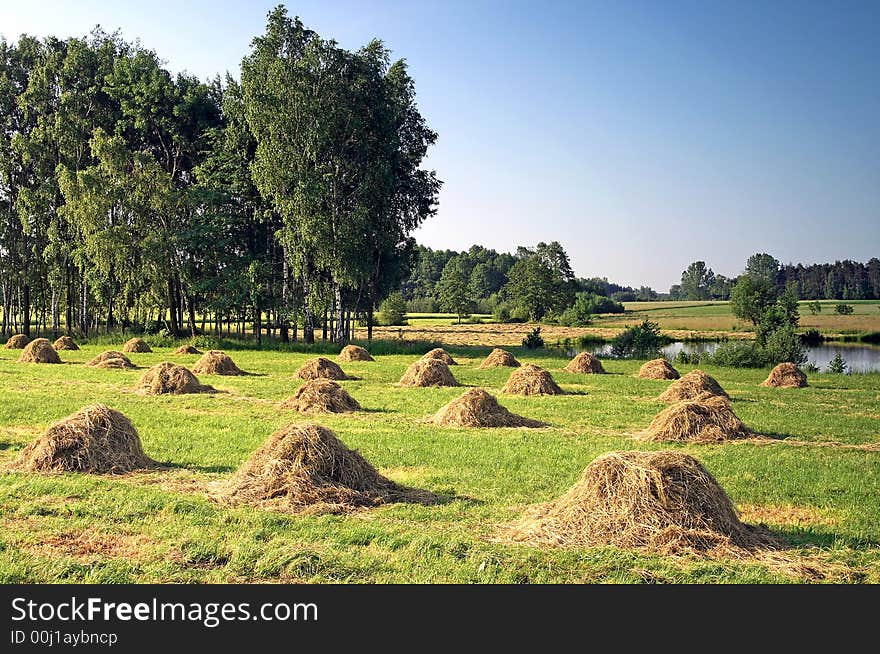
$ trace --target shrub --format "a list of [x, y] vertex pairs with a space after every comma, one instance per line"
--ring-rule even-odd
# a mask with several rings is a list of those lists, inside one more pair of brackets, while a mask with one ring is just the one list
[[816, 329], [808, 329], [800, 335], [801, 340], [804, 345], [811, 346], [819, 345], [825, 340], [823, 335]]
[[775, 330], [767, 336], [764, 347], [769, 364], [773, 365], [784, 362], [790, 362], [798, 365], [806, 362], [806, 355], [804, 345], [793, 325], [786, 325]]
[[819, 366], [814, 362], [809, 362], [804, 364], [803, 368], [804, 372], [809, 373], [816, 373], [820, 372]]
[[416, 297], [406, 303], [406, 313], [435, 313], [439, 311], [439, 304], [434, 298], [428, 297]]
[[853, 306], [844, 303], [840, 303], [835, 305], [835, 313], [839, 315], [849, 315], [853, 314], [854, 310]]
[[807, 304], [808, 307], [812, 315], [816, 315], [822, 312], [822, 307], [821, 303], [817, 300], [814, 301]]
[[576, 296], [574, 303], [563, 312], [559, 317], [558, 324], [566, 326], [588, 326], [592, 321], [589, 301], [586, 294], [581, 293]]
[[611, 354], [617, 358], [653, 358], [657, 356], [664, 340], [660, 333], [659, 325], [646, 319], [640, 324], [627, 330], [615, 337], [612, 343]]
[[522, 345], [528, 349], [538, 349], [544, 347], [544, 339], [540, 336], [541, 328], [537, 327], [522, 340]]
[[845, 374], [848, 366], [846, 361], [838, 351], [834, 358], [829, 362], [828, 367], [828, 372], [835, 374]]
[[591, 293], [579, 294], [585, 296], [586, 307], [589, 314], [624, 313], [625, 309], [621, 303], [615, 301], [608, 297]]
[[715, 365], [721, 366], [743, 368], [759, 368], [768, 366], [770, 363], [766, 350], [754, 342], [739, 341], [721, 344], [711, 355], [706, 357], [707, 361]]
[[379, 322], [383, 325], [393, 326], [406, 325], [406, 317], [407, 307], [406, 302], [400, 292], [395, 292], [391, 294], [381, 303], [379, 311]]
[[510, 322], [511, 316], [510, 310], [507, 306], [503, 305], [498, 305], [493, 312], [493, 321], [500, 323], [506, 323]]

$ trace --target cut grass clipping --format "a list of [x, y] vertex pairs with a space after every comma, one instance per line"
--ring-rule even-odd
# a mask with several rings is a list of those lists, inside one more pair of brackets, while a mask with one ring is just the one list
[[58, 338], [53, 344], [53, 348], [57, 351], [62, 351], [66, 350], [71, 351], [75, 351], [80, 349], [74, 340], [69, 336], [64, 335]]
[[537, 366], [527, 363], [512, 372], [508, 380], [502, 389], [503, 393], [531, 396], [536, 395], [557, 395], [565, 393], [556, 383], [548, 372]]
[[727, 394], [714, 378], [700, 370], [693, 370], [672, 383], [666, 391], [659, 396], [658, 400], [666, 402], [676, 402], [694, 400], [714, 396], [728, 398]]
[[309, 360], [304, 363], [295, 374], [296, 377], [306, 380], [312, 380], [321, 378], [335, 380], [344, 380], [351, 379], [344, 372], [338, 364], [324, 357], [318, 357]]
[[383, 476], [359, 453], [346, 447], [330, 429], [313, 424], [287, 425], [273, 433], [243, 465], [226, 485], [220, 487], [217, 499], [233, 505], [244, 504], [281, 511], [317, 513], [337, 513], [394, 502], [410, 502], [433, 503], [436, 499], [433, 495], [424, 491], [402, 487]]
[[680, 373], [665, 359], [660, 358], [651, 360], [642, 365], [636, 377], [645, 379], [666, 380], [676, 380], [680, 378]]
[[170, 362], [163, 362], [148, 368], [135, 387], [138, 392], [149, 395], [170, 394], [182, 394], [206, 392], [214, 392], [212, 386], [202, 385], [197, 378], [189, 369]]
[[755, 433], [746, 427], [736, 415], [727, 399], [720, 397], [707, 397], [698, 400], [681, 402], [665, 409], [655, 416], [648, 428], [638, 435], [641, 440], [652, 441], [697, 442], [703, 443], [725, 441], [755, 437]]
[[362, 347], [355, 345], [346, 345], [341, 351], [338, 357], [338, 360], [344, 362], [371, 362], [375, 360], [368, 351]]
[[27, 346], [30, 341], [29, 337], [23, 334], [17, 334], [10, 337], [7, 341], [5, 345], [5, 349], [22, 349]]
[[449, 366], [457, 364], [448, 352], [442, 348], [434, 348], [421, 357], [424, 360], [428, 360], [432, 359], [441, 361]]
[[232, 376], [246, 375], [247, 373], [238, 368], [232, 359], [222, 351], [210, 350], [201, 356], [192, 368], [192, 372], [198, 375], [202, 374]]
[[343, 413], [361, 411], [360, 405], [341, 385], [334, 381], [326, 379], [316, 379], [307, 381], [297, 389], [293, 396], [282, 402], [281, 407], [287, 409], [293, 409], [301, 413]]
[[141, 469], [154, 468], [159, 465], [144, 453], [138, 433], [128, 418], [121, 413], [101, 404], [95, 404], [86, 407], [50, 426], [38, 439], [27, 446], [9, 469], [18, 470], [56, 473], [65, 472], [108, 474], [119, 474]]
[[605, 371], [600, 360], [592, 354], [587, 352], [582, 352], [576, 356], [565, 366], [564, 370], [571, 373], [592, 374], [604, 374]]
[[139, 338], [132, 338], [123, 345], [123, 352], [130, 353], [148, 353], [153, 352], [151, 348], [146, 342]]
[[471, 388], [459, 397], [442, 407], [434, 416], [432, 422], [437, 426], [486, 428], [501, 427], [521, 427], [536, 428], [548, 426], [544, 423], [514, 414], [499, 404], [496, 398], [483, 389], [477, 388]]
[[459, 385], [447, 364], [438, 359], [427, 359], [423, 358], [410, 365], [399, 382], [400, 387], [454, 387]]
[[589, 464], [576, 484], [559, 499], [534, 508], [531, 513], [507, 530], [507, 536], [515, 541], [565, 547], [611, 546], [646, 550], [657, 554], [672, 555], [687, 553], [746, 556], [758, 549], [772, 548], [777, 544], [764, 531], [741, 522], [730, 499], [714, 478], [693, 456], [677, 451], [625, 451], [603, 454]]
[[37, 338], [29, 343], [23, 350], [17, 362], [24, 363], [58, 364], [62, 363], [57, 351], [53, 348], [51, 343], [46, 338]]
[[806, 374], [799, 369], [794, 363], [788, 362], [784, 362], [779, 364], [772, 369], [767, 379], [759, 385], [765, 387], [796, 388], [808, 387]]
[[500, 348], [495, 348], [484, 360], [479, 367], [479, 369], [487, 369], [499, 367], [520, 367], [520, 362], [509, 352]]
[[174, 351], [174, 355], [194, 355], [201, 354], [201, 351], [194, 346], [189, 344], [185, 345], [182, 345]]
[[91, 367], [106, 369], [135, 369], [134, 364], [123, 353], [116, 351], [105, 351], [95, 357], [84, 365]]

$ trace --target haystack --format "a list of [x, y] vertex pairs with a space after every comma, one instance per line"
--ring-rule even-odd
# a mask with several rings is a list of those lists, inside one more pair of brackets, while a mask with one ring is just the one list
[[700, 370], [693, 370], [672, 383], [666, 391], [656, 399], [666, 402], [676, 402], [692, 400], [714, 396], [729, 398], [728, 394], [724, 391], [715, 379]]
[[281, 403], [282, 408], [293, 409], [302, 413], [339, 413], [354, 412], [362, 410], [359, 404], [338, 382], [327, 379], [315, 379], [306, 382], [296, 390], [293, 396]]
[[375, 360], [368, 351], [362, 347], [355, 345], [346, 345], [341, 351], [338, 357], [338, 360], [344, 362], [349, 362], [358, 361], [371, 362]]
[[772, 369], [767, 379], [759, 385], [766, 387], [797, 388], [808, 387], [806, 374], [797, 367], [794, 363], [788, 362], [784, 362], [779, 364]]
[[642, 365], [636, 377], [647, 379], [666, 380], [675, 380], [681, 378], [679, 373], [665, 358], [660, 358], [651, 360]]
[[135, 368], [134, 364], [122, 353], [117, 351], [105, 351], [95, 357], [84, 365], [94, 367], [106, 369], [131, 369]]
[[503, 393], [531, 396], [532, 395], [557, 395], [565, 393], [556, 383], [548, 372], [537, 366], [527, 363], [512, 372], [508, 380], [502, 389]]
[[400, 386], [409, 387], [430, 387], [435, 386], [454, 387], [459, 385], [447, 364], [438, 359], [420, 359], [409, 366], [399, 383]]
[[123, 352], [130, 353], [147, 353], [152, 352], [151, 347], [143, 340], [139, 338], [132, 338], [123, 345]]
[[734, 412], [727, 399], [716, 396], [709, 396], [702, 399], [681, 402], [665, 409], [655, 416], [648, 428], [639, 435], [640, 439], [650, 441], [720, 442], [751, 437], [756, 435], [743, 424]]
[[307, 380], [319, 379], [344, 380], [351, 379], [341, 368], [338, 364], [324, 357], [317, 357], [307, 361], [295, 372], [295, 377]]
[[75, 351], [80, 349], [73, 339], [69, 336], [65, 335], [58, 338], [52, 345], [55, 350], [58, 351], [66, 350], [71, 351]]
[[175, 355], [193, 355], [202, 354], [202, 352], [192, 345], [188, 344], [187, 345], [183, 345], [177, 348], [174, 352]]
[[741, 522], [732, 502], [716, 480], [693, 456], [677, 451], [624, 451], [604, 454], [589, 464], [576, 484], [559, 499], [535, 508], [532, 513], [510, 529], [508, 535], [515, 540], [564, 547], [614, 546], [621, 548], [637, 548], [664, 555], [688, 553], [710, 553], [714, 555], [745, 554], [761, 548], [771, 548], [776, 544], [766, 532]]
[[245, 504], [280, 510], [299, 512], [343, 512], [357, 507], [374, 506], [390, 502], [411, 501], [429, 503], [435, 498], [427, 493], [402, 487], [383, 476], [359, 453], [346, 447], [331, 430], [314, 424], [288, 425], [272, 434], [254, 454], [242, 465], [229, 483], [222, 490], [219, 498], [231, 504]]
[[434, 348], [421, 357], [424, 360], [432, 359], [441, 361], [449, 366], [457, 364], [448, 352], [442, 348]]
[[575, 357], [565, 366], [564, 370], [571, 373], [592, 374], [605, 374], [605, 371], [600, 360], [592, 354], [587, 352], [582, 352]]
[[192, 372], [198, 375], [205, 374], [231, 376], [246, 375], [247, 373], [238, 368], [230, 356], [221, 351], [211, 350], [203, 354], [192, 368]]
[[48, 339], [42, 338], [37, 338], [30, 342], [23, 350], [18, 360], [19, 363], [31, 363], [60, 364], [61, 360], [58, 354]]
[[73, 472], [107, 474], [117, 474], [130, 472], [134, 470], [158, 467], [157, 463], [145, 455], [138, 433], [128, 418], [121, 413], [101, 404], [93, 404], [53, 424], [35, 441], [28, 445], [10, 467], [17, 470], [47, 472]]
[[495, 348], [484, 360], [479, 367], [479, 369], [488, 369], [498, 367], [520, 367], [520, 362], [509, 352], [500, 348]]
[[495, 397], [484, 390], [479, 388], [472, 388], [459, 397], [442, 407], [435, 415], [432, 420], [435, 425], [453, 427], [525, 427], [534, 428], [547, 426], [544, 423], [514, 414], [499, 404]]
[[10, 337], [7, 341], [5, 345], [5, 349], [22, 349], [27, 346], [30, 342], [30, 338], [26, 335], [22, 334], [17, 334]]
[[211, 386], [202, 385], [194, 374], [186, 368], [169, 362], [163, 362], [149, 368], [140, 379], [136, 386], [137, 391], [147, 395], [170, 394], [181, 394], [205, 392], [210, 392], [214, 390]]

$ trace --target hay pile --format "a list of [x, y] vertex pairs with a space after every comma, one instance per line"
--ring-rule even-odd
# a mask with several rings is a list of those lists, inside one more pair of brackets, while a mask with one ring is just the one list
[[495, 348], [484, 360], [479, 367], [479, 369], [488, 369], [498, 367], [520, 367], [520, 362], [509, 352], [500, 348]]
[[198, 375], [205, 374], [231, 376], [246, 375], [247, 373], [238, 368], [232, 359], [222, 351], [210, 350], [201, 357], [192, 368], [192, 372]]
[[672, 383], [666, 391], [659, 396], [658, 400], [666, 402], [676, 402], [702, 399], [713, 396], [728, 398], [728, 394], [724, 391], [715, 379], [700, 370], [695, 370], [686, 374]]
[[784, 362], [779, 364], [772, 369], [767, 379], [759, 385], [766, 387], [797, 388], [808, 387], [806, 374], [797, 367], [794, 363], [788, 362]]
[[5, 349], [22, 349], [27, 346], [30, 342], [30, 338], [23, 334], [17, 334], [10, 337], [7, 341], [5, 345]]
[[447, 364], [438, 359], [427, 359], [423, 358], [410, 365], [398, 384], [405, 387], [429, 387], [436, 386], [451, 387], [460, 386], [453, 375]]
[[608, 545], [624, 548], [638, 548], [665, 555], [688, 553], [710, 553], [715, 555], [748, 554], [759, 548], [772, 548], [775, 543], [765, 532], [741, 522], [730, 499], [714, 478], [694, 457], [678, 451], [625, 451], [608, 453], [597, 458], [587, 466], [578, 482], [559, 499], [536, 508], [532, 514], [510, 528], [508, 536], [516, 540], [550, 545], [583, 547]]
[[295, 512], [342, 512], [356, 508], [400, 501], [419, 501], [428, 503], [434, 498], [429, 494], [402, 487], [381, 475], [363, 456], [345, 446], [331, 430], [314, 424], [288, 425], [272, 434], [267, 440], [239, 469], [232, 479], [221, 491], [218, 499], [234, 505], [245, 504]]
[[37, 338], [30, 342], [23, 350], [18, 360], [19, 363], [32, 363], [55, 364], [60, 364], [61, 360], [58, 354], [48, 339], [42, 338]]
[[421, 357], [424, 360], [438, 360], [444, 363], [448, 366], [457, 365], [451, 355], [442, 348], [434, 348]]
[[69, 336], [60, 336], [52, 345], [56, 351], [68, 350], [71, 351], [75, 351], [80, 349], [73, 339]]
[[368, 351], [362, 347], [355, 345], [346, 345], [341, 351], [338, 357], [338, 361], [347, 362], [360, 361], [371, 362], [375, 360]]
[[503, 393], [531, 396], [532, 395], [557, 395], [565, 393], [556, 383], [548, 372], [537, 366], [527, 363], [512, 372], [508, 380], [502, 389]]
[[587, 352], [582, 352], [576, 356], [565, 366], [564, 370], [571, 373], [592, 374], [605, 374], [605, 371], [600, 360], [592, 354]]
[[435, 415], [432, 421], [435, 425], [451, 427], [524, 427], [535, 428], [547, 426], [545, 423], [520, 416], [512, 413], [497, 402], [496, 398], [484, 390], [479, 388], [468, 389], [464, 394], [442, 407]]
[[121, 413], [100, 404], [93, 404], [53, 424], [35, 441], [28, 445], [10, 467], [17, 470], [47, 472], [80, 472], [104, 474], [118, 474], [140, 469], [158, 467], [157, 463], [145, 455], [137, 432], [128, 418]]
[[189, 344], [185, 345], [182, 345], [174, 351], [174, 355], [192, 355], [201, 354], [201, 351], [194, 346]]
[[105, 351], [95, 357], [84, 365], [94, 367], [106, 369], [135, 369], [134, 365], [123, 353], [116, 351]]
[[298, 370], [295, 374], [296, 377], [306, 380], [320, 379], [343, 380], [351, 379], [341, 368], [338, 364], [324, 357], [318, 357], [306, 361]]
[[140, 379], [136, 386], [136, 390], [141, 393], [150, 395], [167, 394], [181, 394], [205, 392], [210, 392], [214, 390], [211, 386], [202, 385], [194, 374], [186, 368], [170, 362], [163, 362], [149, 368]]
[[639, 435], [640, 439], [650, 441], [720, 442], [753, 437], [755, 434], [743, 424], [733, 411], [727, 399], [715, 395], [698, 400], [681, 402], [665, 409], [655, 416], [648, 428]]
[[636, 377], [645, 379], [668, 380], [676, 380], [680, 378], [679, 372], [664, 358], [660, 358], [651, 360], [642, 365]]
[[362, 410], [359, 404], [341, 385], [334, 381], [326, 379], [315, 379], [306, 382], [296, 390], [293, 396], [282, 402], [282, 408], [293, 409], [302, 413], [338, 413], [354, 412]]
[[151, 347], [143, 340], [139, 338], [132, 338], [123, 345], [123, 352], [130, 353], [148, 353], [152, 352]]

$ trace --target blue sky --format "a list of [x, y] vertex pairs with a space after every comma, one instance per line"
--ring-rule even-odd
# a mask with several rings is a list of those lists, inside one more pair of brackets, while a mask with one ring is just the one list
[[[577, 274], [667, 290], [691, 260], [702, 259], [719, 274], [738, 274], [750, 253], [768, 251], [783, 261], [815, 262], [880, 255], [880, 2], [542, 2], [325, 0], [287, 3], [288, 10], [321, 34], [353, 49], [377, 36], [410, 64], [423, 114], [441, 136], [428, 162], [445, 182], [437, 215], [416, 233], [418, 240], [433, 247], [462, 249], [476, 242], [501, 250], [555, 239], [565, 244]], [[271, 2], [58, 0], [0, 1], [0, 34], [82, 35], [98, 23], [156, 50], [172, 70], [187, 70], [204, 78], [229, 70], [235, 73], [252, 37], [262, 32]]]

